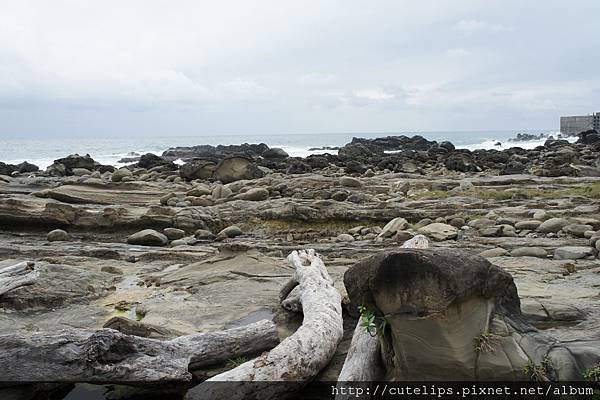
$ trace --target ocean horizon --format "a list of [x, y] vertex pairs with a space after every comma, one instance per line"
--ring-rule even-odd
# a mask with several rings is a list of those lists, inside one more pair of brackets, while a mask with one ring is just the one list
[[291, 157], [305, 157], [311, 154], [337, 153], [337, 150], [318, 149], [314, 148], [343, 146], [351, 141], [353, 137], [371, 138], [401, 135], [410, 136], [419, 135], [429, 140], [450, 141], [457, 147], [471, 150], [482, 149], [496, 149], [501, 150], [513, 147], [531, 149], [543, 144], [546, 139], [515, 142], [508, 140], [515, 138], [518, 133], [543, 134], [556, 137], [560, 132], [550, 129], [538, 129], [534, 130], [492, 130], [470, 131], [441, 131], [373, 132], [270, 134], [251, 134], [139, 137], [95, 138], [52, 137], [36, 139], [0, 139], [0, 161], [9, 164], [16, 164], [26, 161], [34, 164], [43, 169], [52, 164], [54, 160], [72, 154], [88, 154], [100, 163], [114, 166], [125, 165], [118, 162], [123, 158], [149, 153], [160, 155], [169, 148], [181, 146], [210, 145], [231, 145], [247, 143], [264, 143], [271, 147], [283, 148]]

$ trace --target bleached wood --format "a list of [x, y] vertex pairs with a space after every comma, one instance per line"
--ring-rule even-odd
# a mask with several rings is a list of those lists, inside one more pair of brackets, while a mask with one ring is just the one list
[[[281, 293], [281, 298], [285, 299], [297, 284], [299, 286], [304, 320], [300, 328], [269, 352], [236, 368], [214, 377], [187, 392], [185, 399], [190, 400], [209, 398], [225, 398], [229, 400], [252, 398], [265, 398], [280, 399], [291, 394], [305, 382], [316, 376], [331, 360], [343, 335], [343, 325], [340, 293], [335, 288], [323, 262], [313, 250], [293, 251], [288, 257], [288, 261], [295, 269], [293, 280], [287, 283]], [[250, 384], [247, 382], [272, 382], [275, 381], [287, 381], [291, 384], [283, 385]], [[219, 385], [213, 383], [226, 381], [228, 385]]]
[[36, 270], [33, 262], [23, 262], [0, 269], [0, 296], [10, 291], [20, 287], [33, 284], [39, 278], [39, 271]]
[[192, 377], [190, 370], [224, 362], [235, 357], [253, 355], [274, 347], [279, 341], [275, 325], [272, 321], [263, 320], [252, 324], [224, 331], [204, 333], [183, 336], [167, 341], [128, 335], [112, 329], [104, 329], [96, 331], [74, 329], [57, 333], [44, 333], [0, 335], [0, 365], [4, 366], [2, 378], [3, 382], [93, 382], [116, 383], [151, 383], [171, 381], [190, 381]]
[[[350, 347], [347, 354], [342, 370], [338, 378], [338, 387], [344, 386], [346, 383], [355, 382], [365, 382], [382, 380], [384, 372], [383, 365], [380, 356], [379, 343], [377, 337], [372, 335], [361, 325], [360, 319], [355, 329]], [[417, 235], [404, 243], [399, 247], [406, 248], [413, 248], [424, 249], [429, 247], [429, 240], [423, 235]], [[344, 400], [349, 399], [353, 396], [338, 394], [335, 400]]]

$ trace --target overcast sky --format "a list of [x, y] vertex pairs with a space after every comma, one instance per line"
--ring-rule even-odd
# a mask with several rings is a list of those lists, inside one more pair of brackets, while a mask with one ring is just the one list
[[175, 0], [17, 1], [0, 0], [0, 138], [42, 137], [49, 135], [138, 135], [143, 136], [262, 133], [357, 132], [558, 128], [558, 116], [600, 111], [600, 1], [554, 1], [498, 0], [463, 1], [301, 0], [179, 1]]

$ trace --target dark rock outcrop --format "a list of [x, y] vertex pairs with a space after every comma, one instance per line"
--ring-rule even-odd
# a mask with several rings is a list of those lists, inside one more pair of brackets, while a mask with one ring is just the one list
[[204, 180], [211, 178], [216, 166], [215, 162], [204, 160], [195, 160], [184, 164], [180, 167], [179, 172], [180, 177], [187, 180], [193, 180], [197, 179]]
[[26, 173], [35, 172], [39, 171], [39, 167], [26, 161], [24, 161], [16, 166], [19, 173]]
[[268, 148], [270, 149], [266, 149], [262, 154], [262, 158], [263, 157], [267, 159], [284, 159], [289, 157], [288, 153], [283, 150], [284, 149], [278, 148]]
[[312, 171], [312, 167], [308, 164], [304, 162], [299, 160], [295, 160], [290, 164], [286, 170], [287, 175], [288, 174], [301, 174], [308, 173]]
[[587, 130], [589, 131], [582, 132], [579, 134], [579, 138], [577, 142], [577, 143], [581, 144], [590, 145], [595, 144], [600, 142], [600, 134], [595, 130]]
[[269, 148], [266, 144], [262, 143], [258, 144], [249, 144], [245, 143], [240, 145], [220, 145], [216, 146], [206, 145], [202, 145], [187, 147], [178, 147], [169, 149], [162, 153], [162, 157], [167, 160], [173, 161], [179, 159], [186, 161], [196, 158], [219, 160], [229, 156], [242, 156], [253, 159], [262, 156]]
[[1, 162], [0, 163], [0, 175], [6, 175], [10, 176], [13, 172], [17, 171], [17, 167], [14, 165], [8, 164]]
[[137, 167], [148, 169], [148, 170], [160, 166], [164, 167], [169, 170], [176, 170], [177, 166], [172, 162], [168, 161], [161, 157], [151, 153], [146, 154], [142, 155], [137, 163]]
[[72, 175], [72, 170], [75, 168], [81, 168], [86, 169], [91, 171], [94, 170], [95, 164], [96, 164], [89, 154], [84, 155], [86, 156], [81, 156], [78, 154], [73, 154], [68, 156], [54, 161], [54, 164], [63, 164], [66, 170], [66, 175]]

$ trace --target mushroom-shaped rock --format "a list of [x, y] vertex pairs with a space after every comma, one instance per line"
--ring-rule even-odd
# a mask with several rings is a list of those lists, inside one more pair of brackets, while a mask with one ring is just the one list
[[597, 338], [563, 343], [536, 329], [522, 318], [517, 290], [511, 275], [483, 258], [458, 249], [403, 249], [391, 252], [385, 252], [361, 261], [347, 270], [344, 276], [344, 283], [352, 304], [363, 307], [375, 316], [381, 357], [386, 373], [386, 379], [403, 381], [418, 380], [528, 380], [522, 369], [528, 365], [538, 366], [548, 380], [580, 379], [585, 370], [600, 361]]

